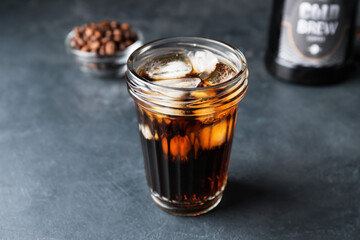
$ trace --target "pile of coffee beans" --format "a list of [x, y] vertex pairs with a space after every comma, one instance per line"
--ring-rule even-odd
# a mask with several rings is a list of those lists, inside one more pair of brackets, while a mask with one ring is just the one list
[[92, 52], [96, 53], [100, 55], [111, 55], [118, 51], [123, 51], [127, 47], [134, 43], [138, 38], [137, 34], [131, 30], [131, 26], [127, 23], [121, 23], [114, 21], [105, 21], [97, 23], [91, 23], [81, 26], [73, 28], [74, 36], [70, 42], [70, 47], [83, 51], [88, 52]]

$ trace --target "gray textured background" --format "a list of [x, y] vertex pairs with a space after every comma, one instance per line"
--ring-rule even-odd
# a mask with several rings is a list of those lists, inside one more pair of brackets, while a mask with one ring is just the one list
[[[360, 231], [360, 129], [360, 69], [352, 74], [350, 79], [340, 84], [326, 87], [307, 87], [290, 85], [277, 81], [267, 73], [262, 62], [264, 51], [270, 6], [270, 1], [259, 0], [209, 1], [133, 1], [129, 0], [113, 1], [18, 1], [2, 0], [0, 8], [0, 186], [0, 239], [246, 239], [359, 239]], [[163, 212], [152, 203], [145, 181], [137, 124], [133, 103], [126, 90], [124, 79], [117, 81], [103, 81], [84, 75], [74, 66], [65, 52], [63, 41], [67, 32], [75, 25], [106, 19], [113, 19], [129, 22], [143, 31], [147, 40], [176, 35], [198, 35], [222, 40], [240, 48], [247, 57], [250, 68], [249, 90], [241, 104], [232, 152], [228, 184], [223, 200], [217, 208], [208, 214], [194, 218], [175, 217]]]

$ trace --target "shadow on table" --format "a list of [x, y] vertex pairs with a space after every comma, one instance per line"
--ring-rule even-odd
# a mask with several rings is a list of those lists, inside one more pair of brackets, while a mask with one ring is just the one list
[[254, 183], [240, 182], [232, 180], [229, 180], [227, 184], [221, 204], [219, 205], [219, 209], [236, 208], [241, 208], [245, 206], [268, 205], [266, 204], [285, 205], [290, 206], [294, 204], [295, 200], [290, 191], [289, 186], [280, 185], [275, 183], [271, 184], [268, 183], [261, 185], [258, 183]]

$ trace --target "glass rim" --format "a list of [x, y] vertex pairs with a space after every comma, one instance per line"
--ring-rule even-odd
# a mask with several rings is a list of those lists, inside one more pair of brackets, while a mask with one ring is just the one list
[[[178, 36], [176, 37], [171, 37], [161, 38], [147, 43], [133, 51], [129, 57], [127, 61], [127, 69], [126, 76], [129, 71], [132, 75], [142, 82], [154, 87], [186, 92], [195, 91], [200, 91], [209, 90], [213, 89], [220, 88], [227, 85], [231, 85], [237, 81], [243, 79], [247, 78], [247, 62], [245, 57], [243, 53], [237, 48], [233, 46], [222, 41], [209, 38], [205, 37], [193, 36]], [[186, 40], [190, 42], [187, 44], [192, 44], [192, 46], [196, 46], [200, 44], [195, 43], [191, 43], [189, 40], [204, 40], [227, 48], [237, 55], [241, 60], [241, 67], [237, 73], [227, 81], [217, 84], [199, 88], [183, 88], [167, 86], [156, 84], [156, 81], [152, 81], [145, 78], [139, 75], [134, 68], [133, 64], [135, 56], [139, 55], [148, 51], [151, 47], [156, 46], [160, 46], [168, 41], [174, 43], [179, 42]], [[245, 67], [245, 69], [241, 68]]]

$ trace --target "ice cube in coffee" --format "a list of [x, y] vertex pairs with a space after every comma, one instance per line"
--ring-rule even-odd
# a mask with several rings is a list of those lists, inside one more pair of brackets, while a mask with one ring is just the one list
[[[219, 56], [207, 49], [194, 49], [188, 50], [181, 48], [177, 51], [164, 52], [144, 59], [134, 70], [144, 82], [150, 85], [150, 90], [139, 89], [139, 97], [148, 94], [152, 100], [142, 104], [137, 104], [137, 109], [146, 176], [154, 201], [164, 210], [177, 215], [197, 215], [212, 209], [220, 200], [227, 181], [227, 172], [230, 156], [231, 145], [236, 121], [238, 101], [243, 97], [247, 87], [247, 72], [242, 84], [235, 76], [245, 70], [243, 65], [235, 66], [223, 56]], [[128, 88], [131, 94], [131, 83]], [[131, 79], [128, 75], [128, 84]]]

